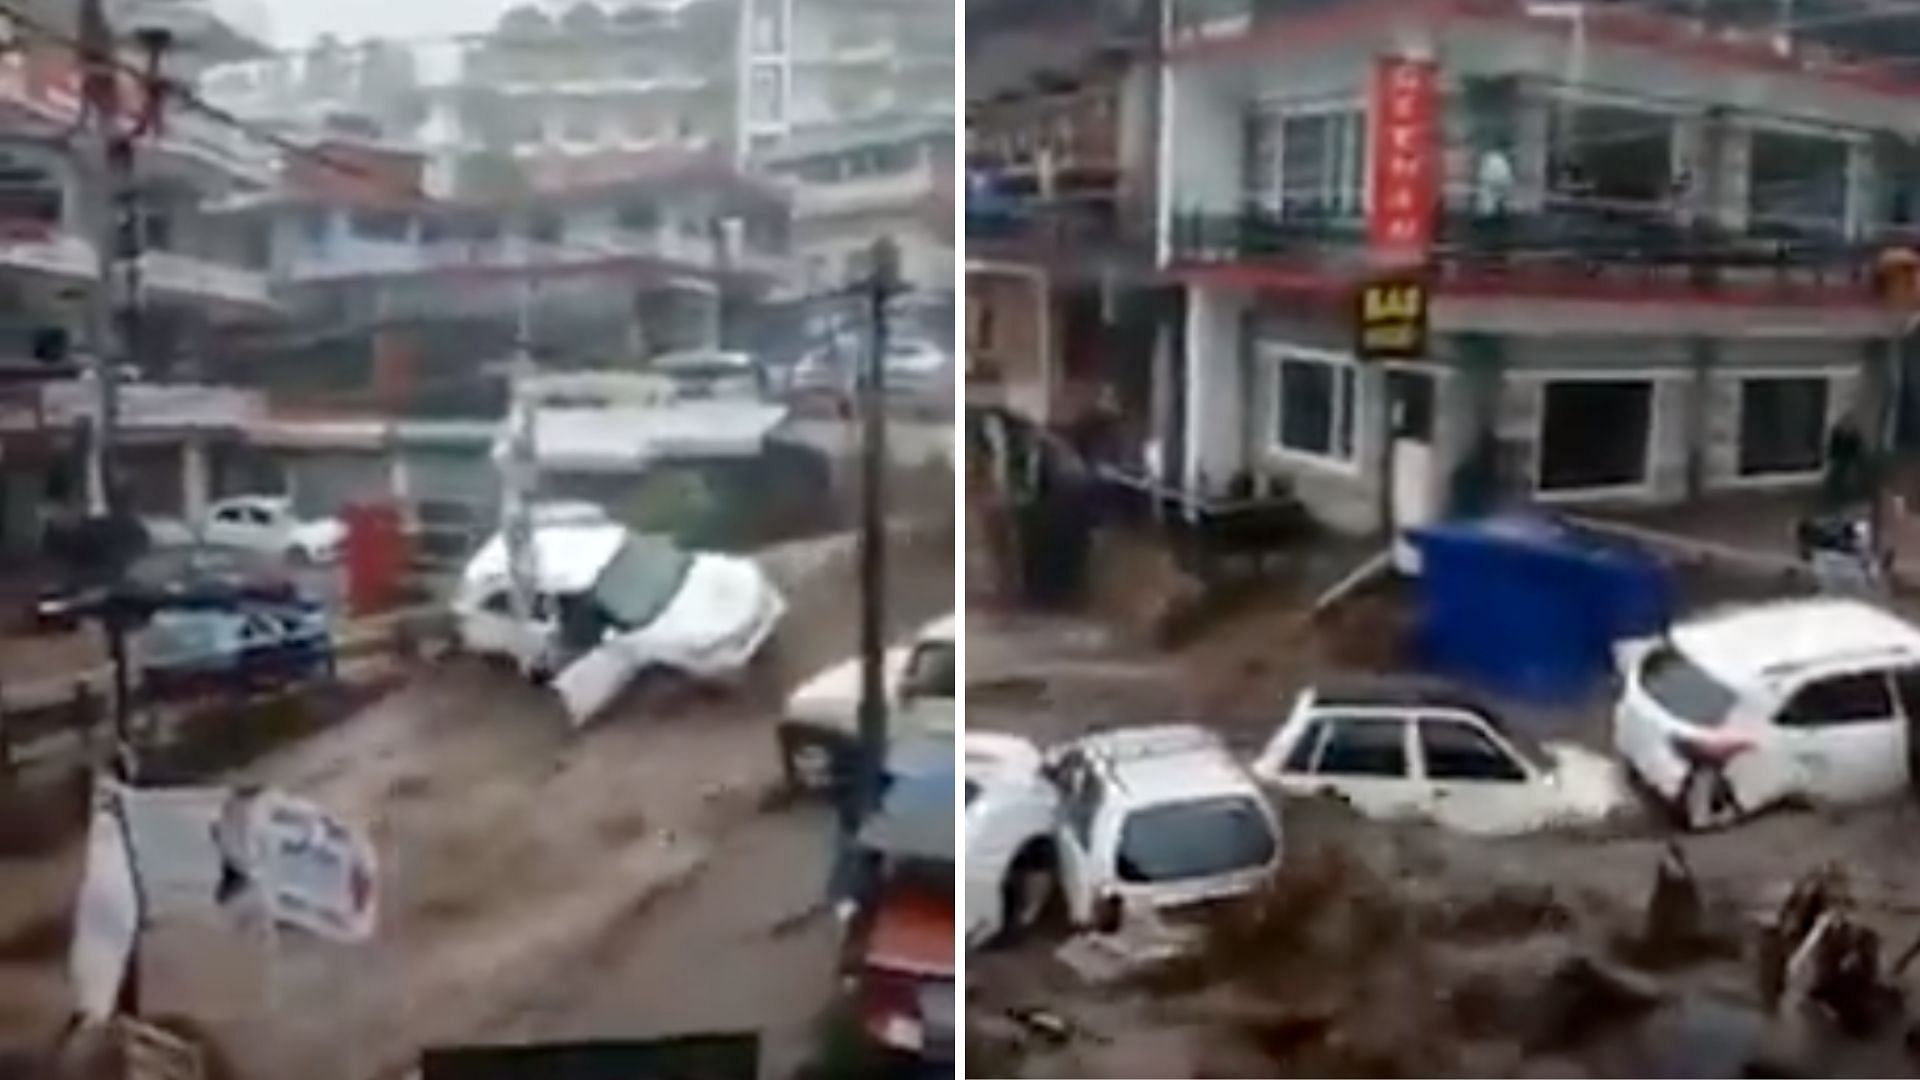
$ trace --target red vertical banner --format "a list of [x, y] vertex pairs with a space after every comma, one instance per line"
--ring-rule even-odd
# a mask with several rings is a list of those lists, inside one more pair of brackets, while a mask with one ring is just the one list
[[1400, 262], [1424, 262], [1433, 239], [1440, 184], [1441, 154], [1438, 135], [1437, 66], [1429, 61], [1384, 56], [1376, 61], [1370, 102], [1369, 233], [1371, 249], [1385, 260]]

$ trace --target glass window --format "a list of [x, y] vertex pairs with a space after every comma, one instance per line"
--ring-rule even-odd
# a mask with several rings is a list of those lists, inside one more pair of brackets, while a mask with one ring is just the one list
[[1423, 718], [1419, 728], [1427, 779], [1452, 780], [1522, 782], [1528, 777], [1526, 771], [1504, 750], [1482, 731], [1464, 722]]
[[780, 68], [772, 66], [760, 66], [753, 69], [749, 88], [750, 98], [749, 115], [754, 123], [766, 125], [777, 124], [783, 119], [785, 112], [784, 99]]
[[406, 213], [390, 211], [369, 211], [354, 211], [351, 221], [354, 234], [359, 238], [389, 241], [404, 241], [409, 233], [410, 219]]
[[1365, 117], [1360, 110], [1344, 110], [1290, 115], [1278, 112], [1256, 112], [1249, 117], [1245, 133], [1245, 196], [1248, 202], [1285, 216], [1353, 216], [1361, 212], [1364, 181]]
[[1884, 672], [1869, 672], [1819, 680], [1802, 688], [1782, 711], [1778, 722], [1784, 726], [1815, 727], [1887, 720], [1896, 715], [1887, 676]]
[[1768, 235], [1834, 234], [1844, 229], [1847, 203], [1848, 144], [1840, 139], [1772, 131], [1754, 131], [1751, 142], [1748, 185], [1751, 230]]
[[1306, 730], [1290, 751], [1284, 765], [1285, 771], [1303, 773], [1311, 771], [1314, 756], [1320, 745], [1325, 729], [1325, 723], [1320, 720], [1314, 720], [1308, 726]]
[[595, 603], [616, 625], [629, 629], [637, 629], [653, 622], [679, 592], [692, 564], [692, 556], [668, 543], [656, 538], [632, 536], [600, 574], [593, 589]]
[[1662, 644], [1648, 654], [1640, 669], [1640, 682], [1646, 693], [1670, 714], [1695, 726], [1710, 727], [1719, 725], [1727, 719], [1737, 703], [1735, 693], [1670, 645]]
[[1555, 381], [1544, 386], [1539, 457], [1539, 488], [1546, 491], [1626, 487], [1646, 481], [1654, 383], [1644, 380]]
[[1822, 467], [1828, 410], [1828, 382], [1824, 377], [1751, 379], [1741, 382], [1740, 415], [1739, 470], [1741, 475], [1816, 472]]
[[918, 697], [954, 698], [955, 694], [956, 668], [954, 644], [948, 642], [931, 642], [918, 646], [913, 653], [903, 680], [903, 692]]
[[1353, 459], [1356, 376], [1353, 365], [1283, 352], [1278, 360], [1275, 443], [1286, 450], [1346, 461]]
[[1347, 719], [1333, 723], [1316, 770], [1319, 774], [1391, 777], [1404, 777], [1407, 772], [1405, 737], [1405, 721], [1398, 719]]
[[1266, 866], [1273, 856], [1277, 845], [1267, 818], [1252, 797], [1226, 796], [1143, 808], [1130, 814], [1123, 827], [1116, 856], [1116, 872], [1123, 881], [1135, 883], [1168, 882], [1209, 877]]

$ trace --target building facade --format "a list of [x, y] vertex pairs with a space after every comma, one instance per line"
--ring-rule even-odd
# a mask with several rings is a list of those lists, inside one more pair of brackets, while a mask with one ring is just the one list
[[[1902, 415], [1908, 313], [1888, 304], [1880, 255], [1910, 241], [1915, 181], [1911, 73], [1758, 27], [1710, 22], [1650, 5], [1535, 5], [1497, 0], [1222, 3], [1168, 4], [1158, 58], [1145, 63], [1156, 95], [1149, 236], [1157, 275], [1177, 290], [1146, 361], [1148, 454], [1138, 464], [1158, 481], [1199, 497], [1283, 490], [1333, 527], [1362, 533], [1444, 509], [1468, 460], [1486, 456], [1508, 492], [1548, 503], [1669, 504], [1715, 493], [1807, 484], [1821, 473], [1829, 432], [1844, 419], [1879, 437]], [[1356, 302], [1368, 285], [1412, 280], [1425, 304], [1427, 333], [1419, 351], [1390, 360], [1362, 360], [1356, 347]]]

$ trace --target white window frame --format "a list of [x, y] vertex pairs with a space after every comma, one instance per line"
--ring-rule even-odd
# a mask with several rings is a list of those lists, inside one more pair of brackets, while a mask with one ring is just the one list
[[[1676, 374], [1669, 370], [1630, 369], [1618, 371], [1595, 370], [1542, 372], [1530, 378], [1539, 397], [1537, 416], [1533, 434], [1531, 486], [1535, 500], [1543, 504], [1568, 503], [1614, 499], [1645, 500], [1653, 496], [1654, 455], [1664, 433], [1660, 420], [1659, 396], [1663, 384]], [[1595, 382], [1645, 382], [1649, 388], [1649, 415], [1641, 478], [1635, 483], [1583, 488], [1548, 489], [1543, 487], [1547, 394], [1555, 383], [1579, 384]]]
[[1838, 372], [1830, 368], [1805, 367], [1759, 369], [1747, 368], [1724, 371], [1724, 378], [1732, 385], [1734, 406], [1732, 424], [1735, 441], [1731, 472], [1721, 481], [1720, 487], [1762, 489], [1773, 487], [1798, 486], [1818, 480], [1825, 473], [1825, 445], [1821, 447], [1822, 465], [1811, 470], [1746, 474], [1741, 471], [1741, 456], [1745, 448], [1739, 437], [1744, 429], [1745, 385], [1751, 382], [1820, 380], [1826, 387], [1825, 412], [1823, 418], [1823, 441], [1836, 418]]
[[1841, 217], [1839, 223], [1844, 235], [1855, 236], [1865, 208], [1858, 205], [1858, 192], [1853, 173], [1856, 148], [1871, 141], [1871, 135], [1858, 129], [1837, 127], [1817, 122], [1773, 115], [1742, 115], [1739, 126], [1745, 141], [1745, 175], [1740, 179], [1746, 195], [1739, 210], [1743, 221], [1749, 228], [1755, 217], [1753, 175], [1753, 141], [1756, 136], [1765, 135], [1824, 140], [1840, 144], [1846, 152], [1846, 163], [1843, 173]]
[[[1357, 158], [1351, 186], [1355, 193], [1353, 215], [1357, 220], [1366, 214], [1369, 200], [1368, 163], [1371, 149], [1368, 135], [1370, 119], [1365, 99], [1343, 97], [1309, 101], [1264, 101], [1255, 103], [1252, 111], [1259, 121], [1276, 125], [1272, 183], [1264, 190], [1242, 190], [1241, 197], [1278, 215], [1283, 215], [1287, 192], [1282, 187], [1286, 173], [1287, 145], [1285, 126], [1289, 120], [1349, 115], [1358, 121], [1341, 129], [1337, 145], [1333, 183], [1319, 193], [1323, 202], [1331, 204], [1335, 195], [1347, 189], [1341, 182], [1341, 175], [1349, 159], [1349, 143], [1357, 143]], [[1242, 147], [1243, 154], [1252, 148]]]
[[[1365, 394], [1360, 363], [1349, 353], [1271, 341], [1258, 341], [1255, 347], [1265, 385], [1264, 442], [1268, 454], [1279, 461], [1308, 465], [1349, 475], [1359, 474], [1362, 454], [1362, 400]], [[1288, 363], [1317, 364], [1333, 371], [1333, 428], [1330, 435], [1334, 449], [1344, 444], [1350, 452], [1344, 457], [1335, 450], [1326, 453], [1284, 444], [1282, 436], [1284, 381], [1281, 373]], [[1346, 427], [1344, 440], [1340, 426], [1344, 420]]]

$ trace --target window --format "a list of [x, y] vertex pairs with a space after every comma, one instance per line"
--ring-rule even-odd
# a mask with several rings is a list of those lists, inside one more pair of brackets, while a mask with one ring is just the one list
[[410, 219], [405, 213], [387, 211], [355, 211], [352, 216], [352, 228], [355, 235], [360, 238], [387, 241], [404, 241], [409, 233]]
[[902, 680], [902, 693], [907, 696], [949, 699], [955, 697], [956, 674], [956, 657], [954, 645], [950, 642], [930, 642], [917, 647], [914, 651]]
[[1323, 721], [1314, 720], [1308, 726], [1306, 730], [1290, 751], [1284, 765], [1284, 770], [1288, 772], [1306, 773], [1311, 771], [1315, 754], [1322, 740], [1326, 725]]
[[527, 238], [538, 243], [561, 243], [565, 237], [564, 219], [558, 214], [550, 210], [535, 210], [529, 218], [527, 224]]
[[785, 51], [785, 33], [784, 14], [778, 0], [772, 0], [768, 8], [755, 11], [753, 18], [753, 47], [756, 54], [777, 54]]
[[1127, 815], [1116, 854], [1116, 872], [1122, 881], [1136, 883], [1167, 882], [1211, 877], [1265, 866], [1273, 856], [1277, 846], [1266, 816], [1253, 798], [1236, 795], [1149, 807]]
[[1525, 770], [1485, 733], [1464, 722], [1434, 719], [1422, 719], [1419, 728], [1427, 779], [1435, 780], [1523, 782], [1528, 778]]
[[1896, 716], [1887, 676], [1884, 672], [1868, 672], [1824, 679], [1809, 684], [1801, 689], [1781, 712], [1778, 722], [1783, 726], [1814, 727], [1886, 720]]
[[1354, 459], [1354, 436], [1356, 368], [1344, 359], [1314, 356], [1293, 350], [1277, 349], [1277, 362], [1274, 442], [1282, 450], [1346, 462]]
[[785, 115], [784, 99], [780, 68], [772, 66], [758, 66], [753, 69], [750, 83], [749, 116], [753, 123], [763, 125], [778, 125]]
[[1844, 229], [1847, 203], [1848, 143], [1837, 139], [1769, 131], [1757, 131], [1752, 134], [1749, 162], [1749, 193], [1750, 229], [1766, 235], [1836, 234]]
[[1740, 412], [1739, 473], [1743, 476], [1816, 472], [1822, 467], [1828, 407], [1828, 380], [1819, 377], [1747, 379], [1740, 384]]
[[1631, 109], [1567, 103], [1556, 106], [1549, 114], [1548, 181], [1551, 193], [1577, 206], [1584, 203], [1594, 207], [1638, 203], [1652, 206], [1665, 202], [1674, 192], [1672, 139], [1675, 125], [1670, 116]]
[[1406, 776], [1405, 721], [1398, 719], [1348, 719], [1333, 722], [1316, 770], [1319, 774], [1391, 777], [1397, 778]]
[[661, 221], [660, 210], [653, 203], [641, 201], [624, 202], [617, 208], [616, 215], [617, 223], [621, 228], [638, 232], [649, 232], [658, 228]]
[[1695, 726], [1712, 727], [1723, 723], [1733, 711], [1737, 698], [1732, 691], [1670, 645], [1660, 645], [1648, 654], [1641, 667], [1639, 675], [1642, 687], [1651, 698], [1670, 714]]
[[1540, 441], [1539, 486], [1544, 492], [1637, 486], [1646, 480], [1651, 427], [1653, 383], [1647, 380], [1552, 381], [1544, 386]]
[[1245, 201], [1285, 216], [1356, 217], [1363, 209], [1365, 137], [1365, 115], [1359, 109], [1291, 114], [1274, 111], [1257, 112], [1247, 119]]
[[320, 245], [325, 243], [329, 234], [332, 216], [331, 212], [323, 209], [308, 209], [300, 213], [299, 220], [303, 237], [309, 244]]

